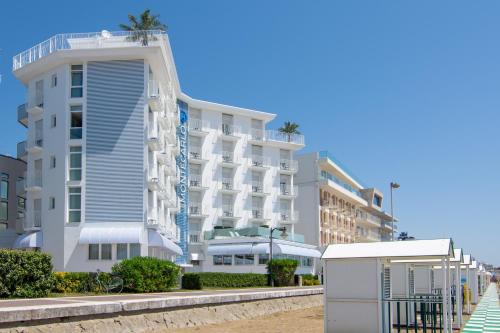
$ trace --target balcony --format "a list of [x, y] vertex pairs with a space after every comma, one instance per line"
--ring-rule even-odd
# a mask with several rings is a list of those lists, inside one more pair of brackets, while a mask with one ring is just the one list
[[279, 222], [282, 224], [294, 224], [298, 222], [299, 220], [299, 212], [297, 211], [293, 211], [293, 212], [289, 210], [281, 210], [280, 213]]
[[233, 141], [240, 139], [241, 127], [230, 124], [225, 123], [221, 123], [221, 134], [224, 140]]
[[26, 181], [24, 178], [20, 178], [16, 180], [16, 195], [19, 196], [24, 197], [24, 194], [26, 190]]
[[230, 194], [235, 194], [241, 191], [235, 186], [233, 178], [222, 178], [221, 185], [220, 189], [221, 193]]
[[259, 155], [251, 155], [249, 168], [259, 171], [264, 171], [268, 169], [271, 165], [270, 159], [266, 157]]
[[164, 149], [165, 148], [165, 144], [163, 139], [159, 134], [157, 130], [153, 129], [149, 131], [148, 136], [148, 145], [152, 152], [153, 151], [160, 151]]
[[43, 96], [34, 96], [26, 107], [26, 109], [27, 113], [34, 116], [37, 115], [42, 114], [44, 110], [44, 105]]
[[205, 136], [208, 134], [208, 130], [210, 126], [210, 124], [206, 121], [199, 119], [189, 119], [188, 124], [189, 134], [195, 136]]
[[291, 146], [295, 148], [302, 148], [304, 145], [304, 136], [300, 134], [286, 134], [276, 130], [251, 129], [250, 136], [250, 141], [254, 143], [260, 144], [265, 143], [278, 147], [289, 148]]
[[189, 177], [189, 190], [192, 191], [205, 191], [207, 188], [208, 187], [204, 187], [202, 181], [202, 176], [198, 174], [190, 174]]
[[267, 196], [269, 193], [264, 192], [264, 186], [263, 182], [259, 181], [252, 181], [251, 186], [251, 194], [255, 196]]
[[164, 108], [164, 98], [162, 94], [161, 93], [159, 82], [155, 80], [149, 80], [148, 83], [148, 103], [151, 110], [151, 111], [155, 112], [159, 112], [163, 110]]
[[153, 207], [149, 209], [148, 208], [147, 227], [155, 228], [155, 229], [159, 227], [160, 223], [158, 216], [158, 209], [157, 207]]
[[221, 160], [220, 162], [221, 166], [225, 167], [234, 168], [238, 166], [240, 166], [239, 165], [236, 160], [234, 152], [228, 151], [222, 151], [221, 156]]
[[378, 242], [382, 240], [380, 233], [371, 230], [361, 229], [358, 228], [358, 230], [356, 230], [356, 241], [359, 242]]
[[264, 217], [264, 212], [263, 208], [259, 208], [253, 207], [255, 208], [252, 208], [251, 214], [249, 218], [249, 222], [254, 223], [261, 225], [268, 225], [269, 221], [269, 219]]
[[240, 219], [240, 217], [236, 217], [234, 213], [234, 209], [233, 205], [222, 205], [222, 214], [220, 217], [221, 220], [232, 221], [236, 221]]
[[279, 198], [284, 199], [292, 199], [297, 197], [298, 195], [298, 186], [295, 185], [293, 186], [286, 184], [280, 184], [280, 190], [278, 196]]
[[286, 159], [280, 159], [279, 168], [279, 172], [282, 174], [295, 174], [298, 170], [298, 161], [294, 160]]
[[24, 218], [23, 223], [24, 223], [23, 227], [25, 231], [31, 231], [40, 230], [42, 222], [42, 214], [40, 210], [35, 210], [33, 213], [32, 219], [28, 219]]
[[17, 143], [17, 158], [22, 160], [26, 162], [27, 160], [27, 143], [26, 141], [22, 141], [22, 142]]
[[148, 175], [148, 188], [152, 191], [165, 191], [164, 178], [158, 171], [159, 170], [152, 169], [154, 170], [149, 170]]
[[40, 153], [43, 149], [43, 139], [39, 137], [38, 137], [28, 140], [27, 151], [30, 153]]
[[191, 218], [197, 218], [201, 219], [206, 217], [202, 210], [202, 203], [200, 202], [190, 202], [189, 205], [189, 211], [188, 211], [190, 219]]
[[31, 192], [40, 191], [41, 191], [42, 187], [43, 187], [42, 176], [42, 170], [35, 170], [32, 175], [31, 173], [28, 178], [26, 190]]
[[63, 50], [86, 49], [102, 49], [130, 47], [148, 47], [161, 45], [166, 39], [166, 32], [158, 30], [142, 31], [140, 34], [150, 36], [149, 41], [147, 46], [142, 45], [141, 41], [130, 39], [138, 32], [122, 31], [111, 32], [104, 30], [100, 32], [82, 33], [60, 34], [56, 35], [21, 53], [13, 57], [13, 71], [18, 70], [53, 53]]
[[199, 164], [203, 164], [207, 162], [203, 157], [202, 154], [202, 150], [200, 146], [189, 146], [188, 149], [188, 159], [190, 163]]
[[19, 105], [17, 108], [17, 118], [18, 122], [22, 124], [25, 127], [29, 126], [28, 125], [28, 119], [27, 104], [26, 103]]
[[358, 223], [362, 223], [373, 227], [378, 227], [378, 228], [382, 227], [382, 220], [378, 217], [365, 211], [357, 210], [356, 213], [356, 220]]

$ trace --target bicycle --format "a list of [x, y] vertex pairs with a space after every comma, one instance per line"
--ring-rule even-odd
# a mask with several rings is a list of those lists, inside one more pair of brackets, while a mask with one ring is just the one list
[[122, 278], [116, 275], [111, 275], [110, 274], [108, 279], [107, 276], [103, 275], [101, 271], [97, 268], [95, 279], [95, 281], [100, 288], [108, 293], [110, 292], [121, 293], [123, 289], [123, 285], [124, 283]]

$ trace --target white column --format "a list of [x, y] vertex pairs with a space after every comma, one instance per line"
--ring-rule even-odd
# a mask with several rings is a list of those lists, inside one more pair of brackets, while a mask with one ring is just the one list
[[460, 328], [462, 324], [462, 310], [463, 306], [462, 305], [461, 284], [461, 273], [460, 262], [459, 262], [455, 264], [455, 283], [456, 289], [455, 287], [456, 293], [457, 317], [457, 322], [455, 327]]
[[471, 315], [471, 296], [468, 289], [470, 288], [469, 270], [469, 265], [467, 265], [466, 268], [466, 280], [467, 290], [465, 290], [467, 297], [467, 314]]
[[447, 299], [448, 311], [449, 327], [450, 333], [452, 332], [453, 316], [452, 308], [451, 289], [451, 272], [450, 259], [446, 257], [447, 280], [447, 284], [446, 282], [447, 288]]
[[443, 307], [442, 305], [443, 311], [443, 332], [447, 333], [449, 332], [448, 327], [448, 305], [447, 303], [448, 299], [446, 294], [447, 292], [447, 276], [446, 263], [445, 259], [441, 259], [442, 277], [442, 282], [443, 280], [442, 287], [442, 297]]

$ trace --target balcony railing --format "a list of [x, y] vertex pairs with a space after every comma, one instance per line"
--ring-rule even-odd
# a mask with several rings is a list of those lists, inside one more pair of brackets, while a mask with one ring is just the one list
[[383, 226], [382, 225], [382, 220], [378, 217], [365, 211], [357, 210], [356, 213], [356, 218], [359, 219], [364, 220], [371, 223], [376, 225], [379, 227]]
[[288, 134], [275, 130], [251, 129], [250, 134], [252, 140], [259, 141], [269, 141], [284, 142], [293, 144], [304, 145], [304, 136], [300, 134]]
[[280, 213], [280, 219], [281, 223], [294, 223], [298, 221], [299, 219], [299, 212], [297, 211], [285, 210], [281, 210]]
[[43, 148], [43, 139], [44, 138], [36, 137], [28, 140], [28, 144], [27, 149], [30, 150], [39, 150]]
[[298, 169], [298, 161], [294, 160], [284, 159], [280, 159], [280, 170], [287, 171], [296, 172]]
[[17, 108], [17, 118], [18, 122], [22, 124], [26, 127], [27, 127], [28, 123], [28, 119], [27, 104], [26, 103], [19, 105]]
[[20, 196], [24, 196], [22, 195], [25, 191], [26, 185], [26, 180], [23, 178], [18, 178], [16, 181], [16, 195]]
[[330, 173], [325, 171], [321, 171], [321, 177], [327, 180], [329, 180], [335, 183], [361, 198], [363, 198], [361, 192], [349, 184], [341, 180], [335, 176]]
[[42, 187], [43, 184], [42, 179], [42, 170], [35, 170], [32, 175], [29, 176], [27, 186], [30, 187]]
[[159, 224], [158, 213], [157, 207], [153, 207], [149, 209], [148, 210], [148, 217], [147, 224], [152, 226], [157, 225]]
[[225, 218], [229, 218], [234, 217], [234, 210], [232, 205], [222, 205], [222, 217]]
[[151, 79], [149, 80], [148, 81], [148, 97], [151, 98], [157, 98], [161, 96], [160, 86], [158, 82], [158, 81]]
[[221, 156], [222, 154], [222, 162], [225, 163], [231, 163], [229, 164], [235, 163], [235, 159], [234, 152], [228, 151], [222, 151]]
[[189, 177], [189, 186], [192, 187], [202, 187], [202, 179], [201, 175], [197, 174], [190, 174]]
[[237, 136], [241, 132], [241, 128], [232, 124], [224, 123], [222, 123], [221, 126], [221, 130], [223, 135], [230, 136]]
[[297, 196], [298, 194], [298, 186], [295, 185], [293, 186], [286, 184], [280, 184], [280, 195], [287, 196]]
[[201, 202], [190, 202], [189, 205], [189, 214], [192, 215], [202, 215], [202, 206]]
[[193, 131], [204, 132], [209, 128], [209, 123], [206, 121], [199, 119], [190, 119], [188, 122], [189, 131]]
[[264, 186], [262, 181], [252, 181], [251, 186], [252, 193], [264, 193]]
[[27, 156], [27, 143], [26, 141], [22, 141], [18, 143], [17, 144], [17, 158], [22, 159]]
[[189, 154], [189, 158], [197, 160], [201, 160], [202, 158], [202, 150], [200, 146], [189, 146], [188, 150]]
[[264, 219], [264, 210], [261, 208], [252, 208], [252, 216], [251, 214], [252, 219]]
[[227, 191], [235, 190], [234, 181], [232, 178], [222, 178], [221, 185], [222, 183], [222, 190], [229, 190]]
[[269, 158], [259, 155], [252, 155], [251, 158], [251, 166], [256, 167], [263, 167], [261, 168], [269, 167], [271, 163]]
[[35, 228], [41, 228], [42, 220], [42, 214], [40, 210], [35, 210], [33, 213], [33, 217], [31, 220], [24, 218], [23, 222], [24, 224], [23, 226], [25, 230], [29, 230]]
[[[120, 31], [112, 32], [106, 31], [86, 33], [60, 34], [56, 35], [13, 57], [13, 70], [17, 70], [40, 59], [60, 50], [81, 49], [109, 48], [118, 47], [128, 47], [133, 46], [138, 47], [142, 47], [150, 45], [156, 45], [165, 40], [166, 32], [158, 30], [151, 30], [147, 31]], [[144, 37], [147, 37], [147, 43], [144, 43]], [[138, 39], [131, 39], [138, 36]]]

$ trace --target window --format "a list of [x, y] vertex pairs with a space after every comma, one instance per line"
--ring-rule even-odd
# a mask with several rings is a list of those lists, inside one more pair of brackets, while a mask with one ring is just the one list
[[140, 250], [141, 250], [140, 246], [141, 245], [137, 243], [134, 243], [130, 244], [130, 258], [137, 257], [141, 255]]
[[8, 218], [8, 202], [4, 201], [1, 201], [0, 204], [0, 220], [6, 221]]
[[376, 195], [374, 195], [373, 202], [376, 206], [381, 207], [382, 203], [382, 198], [380, 196]]
[[126, 244], [117, 244], [116, 251], [116, 259], [119, 260], [127, 259], [128, 257], [128, 244], [124, 243]]
[[235, 265], [253, 265], [254, 263], [254, 255], [235, 255]]
[[216, 265], [232, 265], [232, 256], [230, 255], [214, 255], [213, 258], [213, 264]]
[[4, 199], [7, 200], [8, 198], [8, 184], [9, 184], [8, 180], [2, 179], [0, 182], [0, 199]]
[[83, 65], [72, 65], [71, 68], [71, 97], [74, 98], [78, 98], [83, 97]]
[[26, 199], [23, 197], [19, 197], [18, 195], [17, 200], [17, 208], [20, 210], [24, 210], [25, 208], [25, 203]]
[[56, 158], [55, 156], [51, 156], [50, 159], [50, 168], [52, 169], [56, 168]]
[[82, 147], [80, 146], [71, 146], [70, 149], [69, 175], [69, 180], [72, 181], [80, 181], [81, 179], [82, 157]]
[[82, 105], [71, 105], [70, 108], [70, 139], [82, 139], [83, 116], [82, 109]]
[[55, 198], [53, 197], [49, 197], [49, 210], [51, 210], [55, 209]]
[[51, 77], [51, 87], [53, 88], [57, 86], [57, 74], [53, 74]]
[[57, 124], [57, 119], [56, 115], [51, 115], [50, 122], [51, 128], [55, 128]]
[[110, 244], [101, 244], [101, 260], [111, 260], [112, 258], [112, 245]]
[[69, 200], [69, 210], [68, 215], [69, 213], [68, 220], [70, 222], [81, 222], [81, 188], [79, 187], [70, 187], [68, 191]]
[[267, 254], [260, 254], [259, 256], [259, 260], [258, 264], [261, 265], [265, 265], [267, 264], [269, 259], [269, 255]]
[[89, 252], [88, 259], [91, 260], [99, 260], [99, 244], [89, 244]]

